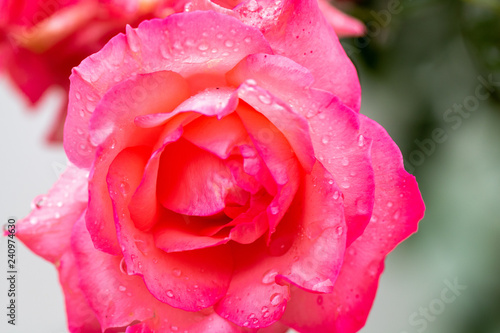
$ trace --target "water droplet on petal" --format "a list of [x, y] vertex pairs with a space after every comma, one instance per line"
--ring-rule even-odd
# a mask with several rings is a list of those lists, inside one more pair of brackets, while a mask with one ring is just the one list
[[118, 289], [120, 289], [118, 290], [122, 292], [126, 291], [126, 287], [125, 286], [121, 286], [121, 284]]
[[387, 205], [387, 207], [391, 208], [393, 205], [393, 203], [392, 202], [388, 202]]
[[171, 298], [175, 297], [174, 296], [173, 292], [171, 291], [173, 290], [168, 290], [166, 293], [167, 296]]
[[336, 229], [336, 232], [338, 236], [341, 236], [343, 233], [343, 228], [342, 226], [338, 226]]
[[173, 269], [172, 272], [173, 275], [177, 277], [180, 277], [182, 273], [180, 269]]
[[259, 95], [258, 99], [264, 104], [269, 105], [273, 102], [272, 101], [271, 98], [267, 95]]
[[358, 144], [361, 148], [364, 144], [364, 137], [363, 135], [359, 135], [358, 140]]
[[279, 304], [283, 300], [283, 296], [279, 293], [275, 293], [270, 297], [270, 301], [273, 306], [275, 306]]
[[231, 40], [226, 40], [225, 42], [225, 46], [229, 48], [233, 47], [234, 46], [234, 42]]
[[203, 43], [199, 45], [198, 48], [200, 51], [204, 51], [208, 50], [209, 46], [207, 44]]
[[344, 166], [348, 166], [349, 165], [349, 161], [348, 159], [344, 157], [342, 160], [341, 164]]
[[128, 274], [127, 270], [127, 266], [124, 258], [122, 258], [120, 262], [119, 268], [120, 266], [120, 271], [124, 274]]
[[268, 271], [264, 274], [262, 281], [262, 283], [268, 285], [266, 284], [271, 284], [275, 282], [275, 278], [278, 273], [275, 269], [272, 269]]
[[325, 135], [322, 139], [322, 142], [323, 144], [327, 144], [329, 142], [329, 138], [326, 136]]
[[333, 199], [336, 200], [340, 197], [339, 191], [335, 191], [333, 195]]

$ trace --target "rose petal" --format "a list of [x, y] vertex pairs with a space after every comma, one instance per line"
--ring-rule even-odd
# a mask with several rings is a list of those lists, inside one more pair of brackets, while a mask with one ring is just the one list
[[[233, 333], [232, 325], [218, 316], [210, 309], [194, 313], [176, 309], [155, 299], [146, 288], [140, 276], [127, 275], [120, 267], [123, 267], [122, 257], [110, 255], [97, 250], [93, 246], [82, 220], [75, 227], [72, 238], [72, 242], [78, 268], [78, 275], [81, 287], [92, 309], [97, 313], [103, 329], [126, 326], [139, 320], [144, 322], [126, 329], [127, 332], [143, 332], [186, 331], [205, 331], [214, 328], [214, 332], [223, 332], [222, 327]], [[76, 280], [73, 274], [72, 279]]]
[[[321, 161], [327, 170], [333, 175], [344, 196], [344, 203], [347, 228], [347, 247], [361, 234], [368, 223], [372, 212], [374, 200], [373, 194], [375, 190], [373, 169], [370, 155], [371, 151], [371, 141], [361, 134], [358, 115], [344, 105], [333, 96], [329, 103], [318, 107], [318, 112], [309, 118], [310, 127], [314, 130], [311, 135], [317, 158]], [[311, 94], [324, 94], [312, 89]]]
[[[238, 93], [239, 97], [259, 112], [263, 114], [283, 135], [288, 141], [298, 158], [306, 172], [310, 171], [315, 161], [314, 150], [310, 138], [308, 123], [306, 119], [300, 114], [295, 112], [291, 109], [282, 101], [276, 98], [267, 91], [257, 86], [246, 83], [243, 83], [238, 89]], [[265, 58], [267, 55], [263, 55]]]
[[216, 214], [225, 208], [226, 198], [230, 191], [239, 191], [230, 172], [221, 159], [212, 154], [193, 145], [185, 140], [181, 139], [165, 148], [160, 161], [158, 180], [158, 198], [164, 207], [180, 214], [199, 216], [206, 216]]
[[227, 293], [221, 301], [215, 305], [215, 311], [222, 317], [240, 326], [255, 328], [266, 327], [279, 320], [285, 310], [286, 304], [289, 299], [289, 287], [279, 285], [270, 280], [266, 279], [266, 273], [273, 269], [266, 261], [267, 253], [262, 253], [261, 248], [266, 246], [264, 240], [248, 245], [238, 245], [233, 246], [232, 252], [236, 258], [241, 258], [235, 261], [235, 269]]
[[382, 127], [364, 116], [361, 116], [362, 134], [373, 139], [372, 156], [374, 165], [376, 190], [375, 194], [376, 200], [372, 219], [362, 235], [354, 241], [347, 251], [341, 271], [335, 284], [333, 293], [328, 295], [314, 295], [296, 288], [292, 290], [292, 299], [282, 320], [286, 324], [302, 332], [314, 332], [323, 331], [349, 333], [357, 332], [365, 323], [374, 299], [380, 275], [383, 270], [385, 256], [399, 243], [416, 231], [418, 221], [423, 217], [424, 205], [415, 179], [405, 171], [399, 149]]
[[275, 231], [277, 225], [290, 205], [297, 190], [299, 181], [300, 167], [295, 155], [287, 141], [277, 128], [272, 124], [260, 113], [255, 111], [247, 105], [243, 104], [238, 107], [237, 112], [246, 128], [253, 143], [260, 156], [267, 166], [277, 185], [277, 193], [267, 210], [267, 216], [269, 223], [269, 236]]
[[39, 196], [33, 200], [33, 211], [25, 218], [16, 222], [16, 236], [27, 246], [34, 252], [45, 259], [54, 263], [59, 260], [62, 255], [69, 247], [70, 243], [69, 239], [73, 225], [78, 218], [84, 213], [86, 207], [87, 191], [88, 171], [82, 170], [71, 164], [67, 168], [58, 180], [46, 195]]
[[[171, 15], [164, 20], [152, 20], [141, 23], [138, 29], [127, 29], [127, 35], [121, 34], [115, 37], [99, 52], [86, 59], [74, 69], [71, 78], [70, 101], [67, 121], [65, 127], [65, 150], [70, 160], [80, 167], [89, 167], [92, 163], [95, 150], [94, 145], [89, 141], [88, 130], [90, 115], [103, 95], [118, 82], [129, 79], [132, 75], [164, 70], [176, 72], [187, 78], [196, 73], [225, 73], [237, 64], [246, 55], [259, 52], [270, 52], [269, 45], [258, 30], [247, 26], [234, 18], [212, 12], [193, 12], [180, 15]], [[185, 36], [199, 36], [195, 41]], [[80, 130], [82, 135], [73, 135]]]
[[[84, 294], [82, 292], [79, 285], [78, 272], [75, 261], [74, 255], [69, 247], [60, 260], [60, 264], [58, 268], [60, 282], [63, 289], [68, 320], [68, 328], [71, 333], [101, 333], [102, 331], [101, 327], [93, 311], [88, 304]], [[72, 235], [68, 235], [68, 242]]]
[[[167, 253], [155, 247], [153, 235], [136, 229], [127, 209], [132, 194], [141, 181], [142, 173], [148, 160], [148, 156], [141, 156], [140, 152], [132, 148], [128, 148], [119, 154], [110, 166], [107, 181], [113, 204], [116, 227], [118, 231], [118, 237], [125, 260], [129, 274], [142, 275], [149, 292], [162, 302], [187, 311], [197, 311], [212, 306], [225, 294], [232, 274], [233, 262], [231, 254], [227, 246], [222, 245], [217, 247], [179, 253]], [[121, 186], [125, 181], [129, 186]]]
[[246, 2], [234, 9], [239, 14], [239, 18], [245, 23], [259, 28], [269, 42], [275, 54], [282, 55], [309, 69], [312, 73], [315, 79], [314, 87], [327, 90], [335, 94], [349, 107], [358, 113], [360, 106], [361, 91], [355, 68], [345, 53], [334, 31], [325, 19], [318, 6], [317, 1], [313, 0], [300, 1], [296, 0], [288, 0], [277, 2], [273, 0], [258, 0], [258, 5], [262, 7], [256, 11], [252, 2]]
[[[116, 238], [116, 231], [113, 221], [113, 212], [108, 189], [105, 182], [105, 178], [110, 164], [116, 156], [124, 147], [142, 145], [146, 144], [151, 145], [160, 134], [159, 130], [137, 128], [134, 124], [135, 117], [150, 112], [156, 112], [172, 110], [187, 94], [187, 88], [183, 78], [178, 74], [171, 72], [156, 72], [156, 73], [140, 75], [116, 85], [102, 99], [98, 105], [91, 120], [91, 135], [96, 144], [100, 144], [96, 156], [89, 182], [89, 200], [86, 218], [87, 227], [97, 248], [111, 254], [119, 254], [120, 252]], [[137, 91], [145, 92], [145, 87], [153, 87], [146, 95], [136, 95]]]
[[[336, 98], [329, 93], [312, 88], [313, 78], [307, 69], [284, 57], [275, 55], [253, 55], [240, 62], [228, 75], [228, 80], [233, 84], [239, 84], [248, 79], [255, 80], [260, 87], [277, 93], [280, 98], [287, 101], [293, 109], [299, 112], [308, 119], [310, 126], [309, 132], [312, 139], [315, 154], [334, 176], [341, 187], [346, 201], [346, 219], [348, 226], [348, 245], [361, 234], [369, 220], [373, 204], [373, 195], [374, 189], [370, 153], [370, 140], [362, 137], [359, 132], [359, 121], [356, 114], [346, 107]], [[281, 89], [272, 89], [279, 86]]]
[[365, 31], [365, 27], [362, 22], [344, 13], [330, 4], [328, 0], [319, 0], [318, 3], [319, 7], [326, 19], [332, 26], [336, 33], [340, 37], [355, 37], [364, 35]]
[[227, 159], [235, 146], [244, 143], [249, 139], [245, 129], [238, 116], [234, 113], [219, 119], [212, 117], [205, 117], [197, 119], [186, 126], [183, 136], [184, 138], [197, 146], [214, 154], [223, 159]]
[[149, 128], [159, 126], [164, 124], [171, 119], [181, 113], [195, 111], [200, 114], [207, 116], [216, 116], [219, 120], [233, 111], [234, 111], [238, 103], [237, 96], [234, 89], [225, 87], [221, 88], [207, 89], [183, 101], [174, 111], [170, 112], [146, 115], [137, 117], [135, 120], [136, 125], [145, 128]]

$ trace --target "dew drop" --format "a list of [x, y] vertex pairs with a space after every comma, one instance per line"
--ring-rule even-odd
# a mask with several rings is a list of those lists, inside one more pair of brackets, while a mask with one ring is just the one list
[[270, 297], [270, 301], [273, 306], [275, 306], [279, 304], [282, 300], [283, 298], [281, 294], [277, 293], [275, 293]]
[[54, 218], [57, 219], [61, 218], [60, 217], [60, 213], [58, 212], [57, 212], [54, 214]]
[[391, 208], [393, 205], [393, 203], [389, 201], [387, 204], [387, 207]]
[[339, 191], [335, 191], [333, 195], [333, 199], [336, 200], [340, 197]]
[[334, 184], [334, 180], [333, 179], [329, 179], [331, 180], [328, 180], [328, 184], [333, 185]]
[[177, 277], [180, 277], [182, 273], [181, 270], [176, 268], [177, 269], [173, 269], [172, 272], [172, 274]]
[[234, 46], [234, 42], [231, 40], [226, 40], [224, 44], [226, 47], [230, 48]]
[[342, 226], [338, 226], [336, 229], [336, 232], [338, 236], [341, 236], [343, 233], [343, 228]]
[[325, 135], [322, 139], [322, 142], [323, 144], [327, 144], [329, 142], [329, 138], [326, 136]]
[[359, 135], [358, 140], [358, 144], [361, 148], [364, 144], [364, 137], [363, 135]]
[[258, 99], [259, 99], [263, 104], [270, 105], [272, 101], [270, 97], [266, 95], [259, 95]]
[[175, 297], [174, 296], [173, 292], [171, 291], [173, 290], [168, 290], [166, 293], [167, 296], [171, 298]]
[[393, 217], [395, 220], [398, 220], [400, 216], [400, 213], [398, 209], [394, 214]]
[[122, 258], [119, 265], [120, 271], [124, 274], [128, 274], [127, 270], [127, 266], [124, 258]]
[[271, 206], [270, 209], [271, 214], [273, 215], [277, 215], [279, 212], [279, 207], [275, 206]]
[[344, 157], [342, 160], [341, 164], [344, 166], [348, 166], [349, 165], [349, 161], [348, 159]]
[[209, 46], [207, 44], [203, 43], [199, 45], [198, 48], [200, 51], [204, 51], [208, 50]]
[[275, 278], [278, 273], [275, 269], [271, 269], [264, 274], [262, 281], [262, 283], [266, 285], [271, 284], [275, 282]]
[[269, 309], [267, 306], [263, 306], [261, 310], [263, 314], [264, 313], [269, 311]]
[[350, 184], [346, 182], [347, 183], [342, 183], [341, 186], [342, 187], [345, 189], [346, 189], [350, 188]]
[[124, 286], [119, 286], [118, 290], [119, 288], [119, 291], [124, 292], [126, 291], [126, 287]]
[[173, 331], [178, 331], [178, 327], [173, 325], [171, 327], [172, 332]]
[[252, 41], [251, 37], [247, 37], [243, 40], [247, 43], [250, 43]]

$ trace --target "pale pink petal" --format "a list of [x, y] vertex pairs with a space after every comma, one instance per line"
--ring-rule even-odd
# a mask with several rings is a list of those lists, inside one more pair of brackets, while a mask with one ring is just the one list
[[319, 0], [318, 3], [319, 7], [326, 19], [332, 26], [336, 33], [340, 37], [355, 37], [364, 35], [365, 31], [365, 27], [362, 22], [344, 13], [333, 6], [332, 6], [328, 0]]
[[232, 274], [233, 262], [229, 248], [223, 245], [212, 248], [176, 253], [166, 253], [155, 246], [153, 235], [136, 229], [127, 209], [131, 196], [141, 181], [142, 173], [148, 160], [148, 156], [143, 156], [137, 149], [127, 148], [117, 156], [110, 167], [107, 180], [113, 203], [115, 222], [119, 240], [127, 268], [128, 274], [142, 275], [148, 289], [157, 299], [174, 307], [189, 311], [198, 311], [214, 304], [225, 295]]
[[87, 181], [88, 171], [79, 169], [71, 163], [66, 170], [48, 193], [35, 198], [32, 205], [33, 211], [25, 218], [16, 222], [16, 236], [27, 246], [34, 252], [45, 259], [54, 263], [58, 261], [65, 251], [69, 249], [71, 231], [74, 224], [84, 212], [87, 205]]
[[[128, 79], [133, 75], [163, 70], [176, 72], [186, 78], [196, 73], [217, 74], [223, 78], [224, 74], [248, 54], [260, 52], [271, 52], [267, 42], [258, 30], [245, 25], [234, 18], [212, 12], [193, 12], [180, 15], [171, 15], [163, 20], [157, 19], [141, 23], [138, 29], [127, 28], [127, 35], [121, 34], [113, 38], [102, 50], [86, 59], [72, 73], [68, 117], [65, 127], [65, 149], [71, 161], [82, 167], [89, 167], [93, 160], [95, 146], [89, 141], [88, 126], [90, 117], [98, 102], [107, 91], [119, 82]], [[79, 130], [83, 135], [74, 135]], [[196, 39], [189, 36], [197, 36]]]
[[382, 127], [364, 116], [361, 116], [362, 133], [373, 140], [372, 155], [375, 173], [375, 205], [372, 218], [363, 235], [356, 239], [347, 250], [343, 265], [331, 295], [315, 295], [296, 288], [292, 290], [292, 299], [282, 320], [286, 324], [301, 332], [314, 332], [323, 331], [343, 333], [353, 333], [358, 331], [365, 323], [374, 299], [380, 275], [383, 270], [385, 257], [399, 243], [416, 231], [418, 221], [423, 217], [424, 205], [415, 179], [404, 170], [401, 152]]
[[333, 29], [325, 19], [319, 8], [316, 0], [286, 0], [277, 2], [273, 0], [259, 0], [256, 5], [254, 0], [243, 3], [235, 9], [242, 21], [248, 25], [258, 27], [269, 42], [275, 54], [282, 55], [298, 63], [311, 71], [315, 79], [314, 87], [330, 91], [340, 98], [348, 106], [358, 113], [360, 106], [360, 86], [355, 67], [345, 53]]

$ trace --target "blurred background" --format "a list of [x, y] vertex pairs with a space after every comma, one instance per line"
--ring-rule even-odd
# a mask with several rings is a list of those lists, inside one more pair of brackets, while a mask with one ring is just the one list
[[[427, 208], [425, 218], [420, 224], [419, 231], [388, 256], [375, 303], [363, 333], [500, 333], [500, 178], [500, 0], [389, 0], [339, 1], [338, 7], [360, 19], [367, 25], [366, 37], [343, 39], [343, 45], [358, 69], [363, 91], [362, 112], [384, 126], [402, 150], [407, 170], [416, 176]], [[67, 161], [61, 146], [45, 144], [45, 134], [58, 110], [62, 92], [55, 89], [45, 95], [36, 113], [29, 113], [27, 104], [3, 75], [0, 79], [0, 104], [2, 111], [0, 130], [2, 164], [0, 202], [0, 214], [3, 225], [11, 215], [20, 219], [30, 211], [30, 202], [37, 195], [47, 191], [64, 168]], [[18, 283], [19, 325], [14, 329], [1, 320], [0, 332], [67, 332], [65, 320], [63, 297], [58, 284], [56, 271], [50, 264], [31, 254], [22, 244], [18, 243], [19, 276]], [[7, 288], [5, 278], [0, 278], [0, 290], [2, 309]], [[0, 270], [6, 272], [6, 258], [0, 258]], [[2, 253], [6, 253], [6, 240], [1, 240]]]

